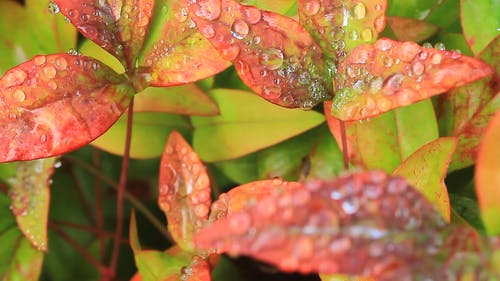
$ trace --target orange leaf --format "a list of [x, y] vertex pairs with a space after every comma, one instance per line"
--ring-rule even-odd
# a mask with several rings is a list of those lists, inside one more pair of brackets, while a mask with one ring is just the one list
[[165, 213], [167, 217], [169, 230], [173, 237], [180, 247], [187, 251], [191, 251], [195, 248], [191, 238], [197, 230], [202, 227], [203, 223], [207, 221], [211, 201], [210, 194], [210, 182], [205, 168], [196, 154], [189, 145], [178, 132], [174, 131], [169, 136], [161, 161], [159, 181], [159, 194], [158, 203], [160, 207]]
[[333, 99], [332, 115], [344, 120], [357, 120], [372, 117], [395, 108], [408, 105], [444, 92], [452, 88], [461, 86], [478, 79], [492, 74], [493, 70], [490, 66], [477, 59], [464, 56], [458, 53], [422, 47], [413, 42], [398, 42], [383, 38], [373, 44], [359, 46], [340, 64], [339, 71], [342, 85], [336, 85], [340, 90]]
[[260, 10], [252, 6], [242, 5], [233, 0], [210, 0], [196, 2], [190, 6], [191, 15], [199, 30], [219, 52], [224, 59], [232, 61], [238, 73], [245, 84], [258, 94], [270, 102], [287, 107], [299, 107], [310, 108], [323, 100], [329, 98], [330, 86], [323, 77], [326, 71], [322, 63], [322, 54], [319, 47], [305, 29], [295, 21], [290, 18], [273, 13]]
[[8, 71], [0, 80], [0, 129], [3, 133], [0, 137], [0, 161], [30, 160], [58, 155], [75, 149], [89, 143], [107, 130], [120, 116], [126, 108], [134, 91], [125, 79], [100, 62], [91, 58], [77, 55], [60, 54], [56, 55], [38, 56]]

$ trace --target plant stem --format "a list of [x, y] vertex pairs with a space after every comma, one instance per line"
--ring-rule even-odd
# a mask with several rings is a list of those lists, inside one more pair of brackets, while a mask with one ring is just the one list
[[114, 274], [116, 270], [119, 255], [120, 245], [120, 239], [122, 234], [123, 228], [123, 216], [124, 198], [124, 194], [126, 189], [128, 169], [130, 154], [131, 138], [132, 134], [133, 114], [134, 97], [132, 97], [128, 108], [127, 123], [126, 137], [122, 163], [121, 172], [119, 184], [117, 192], [117, 223], [113, 248], [110, 265], [110, 269]]
[[[115, 233], [109, 232], [102, 230], [99, 229], [95, 227], [80, 224], [69, 222], [56, 220], [52, 220], [48, 223], [50, 224], [54, 224], [61, 227], [65, 227], [83, 231], [86, 232], [95, 234], [104, 238], [110, 238], [114, 237]], [[128, 244], [129, 240], [122, 237], [119, 241], [123, 244]]]
[[[100, 177], [95, 177], [94, 189], [95, 203], [95, 212], [96, 226], [98, 231], [99, 247], [99, 251], [100, 261], [103, 262], [105, 257], [105, 242], [103, 234], [104, 229], [103, 214], [103, 209], [102, 186]], [[93, 148], [92, 153], [93, 166], [97, 169], [100, 169], [100, 152], [97, 148]]]
[[344, 164], [344, 170], [348, 170], [349, 166], [349, 154], [348, 150], [347, 141], [346, 130], [345, 123], [343, 120], [339, 120], [340, 124], [341, 136], [342, 144], [342, 148]]

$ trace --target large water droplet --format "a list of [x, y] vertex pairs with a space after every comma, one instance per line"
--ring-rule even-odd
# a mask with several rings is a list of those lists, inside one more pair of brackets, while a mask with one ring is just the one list
[[212, 25], [205, 25], [200, 28], [199, 29], [201, 34], [208, 39], [210, 39], [214, 37], [215, 35], [215, 31]]
[[395, 93], [395, 92], [399, 90], [405, 77], [402, 73], [395, 73], [391, 75], [385, 80], [385, 92], [387, 95], [391, 95]]
[[373, 25], [376, 31], [380, 33], [381, 32], [382, 32], [385, 27], [386, 23], [386, 19], [384, 15], [377, 17], [374, 21]]
[[199, 0], [197, 4], [199, 8], [200, 9], [196, 10], [195, 15], [201, 18], [208, 20], [213, 20], [218, 19], [221, 13], [221, 1], [217, 0]]
[[420, 53], [420, 49], [419, 45], [413, 42], [405, 42], [400, 46], [399, 51], [399, 58], [404, 62], [411, 62], [416, 56], [416, 55]]
[[66, 70], [66, 69], [68, 65], [66, 59], [61, 57], [58, 57], [55, 61], [55, 66], [60, 70]]
[[20, 69], [15, 69], [10, 72], [9, 72], [2, 78], [5, 80], [7, 88], [8, 87], [19, 85], [23, 83], [26, 79], [28, 74], [24, 71]]
[[445, 44], [441, 42], [437, 42], [436, 44], [435, 42], [434, 48], [440, 50], [446, 50]]
[[44, 64], [46, 61], [46, 57], [44, 56], [36, 56], [33, 61], [34, 61], [35, 65], [39, 66]]
[[281, 67], [283, 63], [284, 57], [284, 55], [282, 51], [278, 49], [274, 48], [268, 48], [264, 50], [263, 50], [260, 56], [260, 62], [269, 69], [271, 70], [275, 70]]
[[15, 98], [18, 102], [22, 102], [25, 101], [26, 97], [26, 96], [23, 90], [19, 89], [16, 89], [13, 94], [14, 100]]
[[375, 47], [381, 51], [387, 51], [392, 48], [393, 44], [393, 42], [389, 39], [381, 39], [375, 42]]
[[48, 66], [44, 68], [43, 67], [42, 72], [43, 74], [46, 78], [51, 79], [55, 77], [56, 75], [56, 69], [52, 66]]
[[425, 70], [425, 65], [420, 61], [416, 61], [411, 65], [411, 69], [413, 74], [419, 76], [423, 74]]
[[234, 21], [231, 27], [231, 33], [233, 36], [234, 37], [238, 39], [242, 39], [246, 37], [247, 36], [249, 32], [249, 28], [248, 24], [245, 21], [238, 19]]
[[262, 16], [260, 10], [254, 7], [250, 7], [252, 6], [245, 8], [244, 11], [245, 20], [249, 23], [251, 24], [255, 24], [259, 22], [260, 21]]
[[358, 2], [353, 8], [353, 15], [355, 19], [363, 19], [366, 15], [366, 9], [365, 5], [362, 2]]
[[50, 1], [48, 5], [48, 9], [50, 13], [56, 14], [60, 12], [60, 10], [58, 6], [55, 2], [51, 1]]
[[316, 15], [319, 11], [321, 6], [319, 1], [315, 0], [311, 0], [304, 3], [302, 9], [307, 16], [312, 16]]

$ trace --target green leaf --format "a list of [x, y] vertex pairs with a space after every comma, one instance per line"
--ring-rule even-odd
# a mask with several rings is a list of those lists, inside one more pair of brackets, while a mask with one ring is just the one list
[[446, 221], [450, 222], [450, 206], [448, 194], [444, 179], [446, 177], [448, 166], [457, 144], [456, 138], [439, 138], [423, 146], [411, 155], [394, 170], [393, 175], [403, 176], [407, 181], [424, 195], [440, 212], [443, 217]]
[[248, 183], [246, 182], [254, 181], [258, 179], [257, 152], [235, 159], [229, 160], [214, 163], [216, 167], [222, 171], [228, 178], [239, 184]]
[[254, 94], [245, 91], [224, 89], [215, 89], [208, 93], [219, 105], [221, 115], [216, 117], [192, 117], [192, 121], [195, 128], [194, 134], [193, 145], [196, 151], [204, 161], [213, 162], [234, 159], [258, 150], [275, 144], [299, 134], [322, 123], [325, 119], [322, 115], [313, 111], [303, 111], [299, 109], [287, 109], [269, 103]]
[[[134, 112], [132, 128], [132, 133], [130, 157], [140, 159], [159, 157], [162, 153], [165, 144], [165, 140], [172, 130], [178, 130], [184, 135], [189, 136], [191, 131], [191, 125], [186, 117], [178, 115], [165, 113], [147, 112]], [[127, 114], [124, 114], [108, 131], [92, 142], [92, 145], [109, 152], [118, 155], [122, 155], [124, 151], [124, 140], [126, 135], [127, 125]]]
[[[406, 158], [423, 145], [437, 138], [438, 136], [438, 128], [432, 105], [429, 99], [406, 107], [400, 108], [383, 114], [367, 121], [359, 121], [346, 122], [349, 157], [352, 164], [361, 166], [368, 169], [382, 169], [387, 172], [391, 172]], [[328, 116], [330, 108], [330, 104], [325, 102], [325, 108], [330, 129], [338, 143], [341, 143], [341, 134], [338, 120]]]
[[121, 74], [125, 72], [125, 69], [118, 59], [109, 53], [104, 49], [89, 39], [85, 39], [79, 48], [79, 52], [87, 56], [97, 59], [108, 66], [112, 69], [117, 73]]
[[318, 179], [328, 180], [333, 178], [340, 174], [344, 169], [342, 152], [337, 143], [329, 131], [325, 129], [321, 131], [321, 133], [309, 154], [309, 170], [306, 178], [311, 180]]
[[454, 50], [458, 50], [463, 54], [469, 56], [473, 56], [473, 54], [469, 46], [468, 45], [464, 36], [462, 33], [441, 32], [437, 34], [436, 41], [439, 42], [443, 43], [446, 47], [447, 49]]
[[496, 235], [500, 234], [500, 148], [499, 144], [500, 136], [500, 112], [497, 112], [495, 116], [488, 125], [484, 134], [483, 139], [479, 148], [475, 170], [475, 183], [476, 191], [483, 221], [488, 234], [492, 235]]
[[264, 0], [241, 0], [240, 3], [246, 5], [250, 5], [255, 6], [260, 9], [262, 10], [269, 11], [284, 15], [285, 14], [292, 9], [294, 5], [296, 5], [297, 0], [276, 0], [272, 1]]
[[461, 0], [461, 14], [463, 31], [466, 39], [473, 52], [477, 55], [482, 52], [493, 39], [499, 35], [500, 29], [500, 2], [492, 0]]
[[31, 161], [21, 162], [17, 164], [17, 169], [16, 178], [10, 181], [11, 187], [9, 191], [9, 195], [12, 201], [11, 206], [11, 211], [15, 214], [18, 226], [35, 247], [42, 251], [47, 251], [47, 237], [48, 217], [50, 197], [49, 182], [54, 169], [55, 158], [48, 158]]

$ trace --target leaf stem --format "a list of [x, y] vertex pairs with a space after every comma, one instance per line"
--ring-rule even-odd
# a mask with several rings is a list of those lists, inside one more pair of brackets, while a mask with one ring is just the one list
[[[103, 203], [102, 190], [102, 181], [99, 177], [95, 177], [94, 189], [95, 203], [95, 216], [96, 224], [99, 243], [99, 251], [100, 261], [103, 262], [105, 258], [105, 240], [103, 235], [104, 227]], [[100, 169], [100, 161], [101, 163], [100, 155], [100, 151], [94, 147], [92, 150], [92, 157], [93, 165], [96, 169]]]
[[341, 138], [342, 144], [342, 148], [344, 164], [344, 170], [348, 170], [349, 166], [349, 154], [348, 150], [347, 141], [346, 130], [345, 123], [343, 120], [339, 120], [340, 124]]
[[123, 156], [120, 179], [118, 188], [117, 193], [117, 223], [113, 248], [110, 265], [110, 270], [115, 274], [118, 261], [120, 246], [120, 239], [122, 234], [123, 228], [123, 224], [124, 194], [126, 189], [128, 170], [130, 155], [131, 140], [132, 134], [133, 115], [134, 97], [132, 97], [128, 108], [127, 123], [125, 146]]

